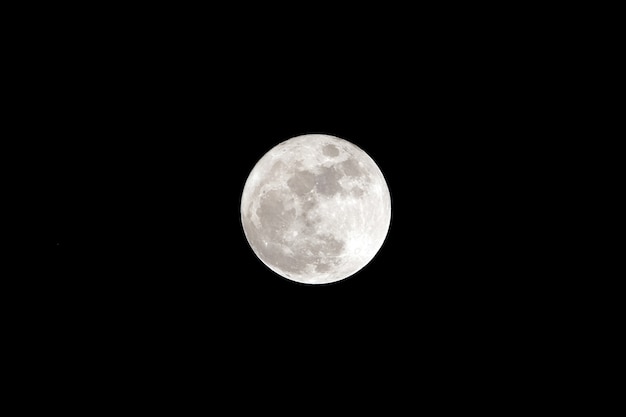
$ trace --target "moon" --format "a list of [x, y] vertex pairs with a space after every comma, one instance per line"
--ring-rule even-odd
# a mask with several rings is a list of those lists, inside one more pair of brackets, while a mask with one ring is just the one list
[[391, 200], [389, 190], [383, 174], [372, 158], [360, 148], [346, 140], [334, 136], [319, 134], [308, 134], [289, 139], [272, 148], [257, 162], [246, 180], [241, 199], [241, 220], [245, 236], [254, 253], [270, 269], [284, 278], [304, 284], [323, 284], [339, 281], [355, 274], [373, 259], [385, 241], [391, 221]]

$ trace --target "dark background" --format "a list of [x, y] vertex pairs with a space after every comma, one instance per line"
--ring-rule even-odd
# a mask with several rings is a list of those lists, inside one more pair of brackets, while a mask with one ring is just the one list
[[[536, 207], [523, 198], [537, 159], [530, 163], [524, 156], [541, 148], [536, 128], [546, 116], [536, 89], [547, 70], [526, 59], [528, 38], [509, 28], [516, 23], [512, 16], [485, 24], [466, 18], [464, 10], [407, 13], [375, 10], [323, 13], [293, 11], [289, 17], [263, 9], [265, 19], [249, 10], [166, 16], [153, 10], [127, 11], [106, 19], [101, 12], [64, 20], [47, 20], [43, 30], [21, 34], [30, 46], [23, 49], [24, 92], [17, 107], [30, 115], [21, 134], [34, 150], [43, 226], [50, 255], [46, 273], [28, 281], [32, 318], [43, 335], [60, 343], [79, 340], [82, 347], [75, 355], [104, 351], [143, 363], [168, 350], [182, 362], [206, 367], [205, 351], [215, 358], [233, 358], [237, 366], [298, 368], [313, 374], [321, 360], [340, 365], [353, 377], [371, 372], [428, 372], [435, 379], [451, 370], [497, 362], [528, 342], [519, 336], [535, 323], [537, 310], [546, 308], [532, 258], [548, 256], [525, 243]], [[256, 258], [245, 239], [239, 217], [240, 196], [249, 171], [264, 153], [287, 138], [308, 133], [325, 133], [345, 138], [365, 150], [380, 165], [392, 195], [392, 223], [386, 243], [373, 261], [353, 277], [332, 285], [308, 286], [290, 282], [271, 272]]]

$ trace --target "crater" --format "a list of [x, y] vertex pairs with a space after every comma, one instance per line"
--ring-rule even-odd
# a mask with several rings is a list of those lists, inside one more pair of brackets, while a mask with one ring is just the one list
[[287, 183], [290, 190], [297, 195], [304, 195], [313, 189], [315, 185], [315, 176], [312, 172], [308, 171], [298, 171], [289, 179]]
[[282, 245], [274, 243], [269, 243], [268, 245], [263, 247], [260, 251], [263, 257], [269, 264], [277, 267], [286, 272], [299, 274], [305, 270], [308, 264], [308, 259], [290, 255], [285, 251], [285, 247]]
[[321, 194], [327, 196], [331, 196], [336, 194], [343, 189], [338, 180], [343, 177], [343, 174], [339, 172], [336, 168], [332, 167], [321, 167], [321, 173], [315, 177], [315, 182], [316, 190]]
[[318, 235], [319, 240], [312, 245], [311, 249], [313, 254], [323, 257], [330, 256], [332, 257], [340, 255], [343, 251], [345, 245], [343, 241], [338, 240], [333, 236], [329, 234]]
[[321, 223], [321, 219], [318, 215], [308, 212], [303, 215], [301, 226], [302, 226], [302, 231], [303, 235], [307, 236], [311, 236], [315, 235], [317, 227]]
[[322, 150], [324, 155], [331, 157], [335, 157], [339, 155], [339, 150], [336, 146], [331, 144], [328, 144], [324, 146]]
[[285, 228], [295, 220], [296, 212], [291, 199], [283, 193], [275, 190], [271, 190], [266, 193], [262, 200], [256, 213], [261, 223], [264, 232], [270, 237], [275, 238], [281, 235], [280, 230]]
[[271, 168], [268, 173], [269, 178], [278, 178], [280, 174], [286, 167], [285, 163], [281, 161], [277, 161]]
[[317, 202], [315, 199], [311, 198], [307, 198], [306, 200], [301, 203], [301, 208], [303, 213], [307, 214], [316, 207], [317, 207]]
[[331, 266], [330, 264], [321, 262], [316, 265], [315, 271], [321, 273], [329, 272], [331, 270]]
[[365, 193], [365, 192], [362, 188], [358, 187], [353, 187], [350, 192], [353, 196], [360, 197], [364, 195]]
[[346, 160], [340, 164], [343, 171], [347, 176], [352, 177], [368, 177], [367, 172], [361, 168], [361, 167], [355, 159], [351, 158]]
[[322, 240], [325, 244], [325, 254], [333, 256], [340, 255], [343, 251], [345, 245], [343, 241], [337, 240], [334, 236], [330, 235], [325, 235]]

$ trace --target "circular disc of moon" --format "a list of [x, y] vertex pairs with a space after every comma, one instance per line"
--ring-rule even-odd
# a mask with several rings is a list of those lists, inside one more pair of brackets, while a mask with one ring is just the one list
[[253, 168], [245, 184], [241, 200], [241, 219], [245, 235], [253, 251], [266, 266], [281, 276], [300, 283], [321, 284], [339, 281], [356, 273], [371, 261], [382, 246], [389, 228], [391, 217], [391, 202], [389, 190], [380, 169], [370, 156], [350, 142], [333, 136], [317, 134], [310, 134], [292, 138], [277, 145], [264, 155]]

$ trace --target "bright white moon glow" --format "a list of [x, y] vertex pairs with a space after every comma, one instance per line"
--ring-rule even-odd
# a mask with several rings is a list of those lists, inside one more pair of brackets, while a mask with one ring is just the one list
[[365, 152], [350, 142], [333, 136], [316, 134], [295, 137], [277, 145], [261, 158], [252, 170], [244, 187], [241, 203], [241, 218], [245, 235], [253, 251], [266, 266], [283, 277], [302, 283], [317, 284], [335, 282], [351, 276], [370, 262], [382, 246], [389, 228], [391, 216], [390, 194], [384, 177], [377, 165]]

